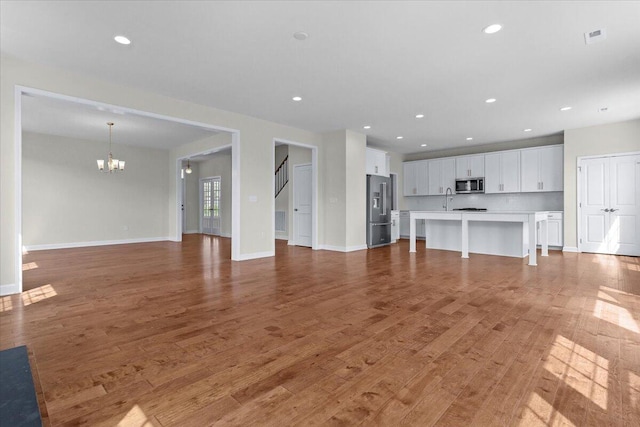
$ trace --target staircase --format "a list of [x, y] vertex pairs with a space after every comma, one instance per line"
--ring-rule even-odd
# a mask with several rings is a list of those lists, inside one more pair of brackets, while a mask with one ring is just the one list
[[288, 182], [289, 177], [288, 176], [288, 156], [286, 156], [278, 167], [275, 172], [275, 196], [276, 198], [284, 188]]

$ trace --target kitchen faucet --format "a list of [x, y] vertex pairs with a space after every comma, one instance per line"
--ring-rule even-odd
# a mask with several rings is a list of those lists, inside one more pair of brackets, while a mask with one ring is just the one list
[[452, 201], [453, 199], [453, 193], [451, 188], [449, 187], [447, 187], [445, 194], [445, 204], [443, 205], [443, 209], [444, 207], [446, 211], [449, 211], [449, 201]]

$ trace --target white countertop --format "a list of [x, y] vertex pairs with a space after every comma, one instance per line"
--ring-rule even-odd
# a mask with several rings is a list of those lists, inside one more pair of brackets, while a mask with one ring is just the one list
[[501, 211], [497, 210], [485, 211], [466, 211], [462, 210], [454, 211], [453, 210], [447, 211], [443, 210], [421, 211], [413, 210], [409, 213], [424, 213], [449, 214], [528, 214], [526, 215], [533, 214], [555, 212], [557, 211]]

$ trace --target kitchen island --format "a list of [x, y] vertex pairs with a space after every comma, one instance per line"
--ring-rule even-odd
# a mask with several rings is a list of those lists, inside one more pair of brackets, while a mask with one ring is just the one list
[[[479, 212], [457, 211], [410, 211], [410, 252], [416, 252], [416, 220], [422, 220], [426, 222], [426, 233], [425, 248], [460, 251], [462, 258], [469, 258], [469, 252], [482, 254], [519, 257], [529, 256], [529, 266], [537, 266], [536, 244], [540, 243], [542, 248], [542, 256], [548, 256], [548, 233], [547, 229], [548, 211], [499, 211]], [[541, 242], [536, 242], [536, 228], [540, 223], [540, 236]]]

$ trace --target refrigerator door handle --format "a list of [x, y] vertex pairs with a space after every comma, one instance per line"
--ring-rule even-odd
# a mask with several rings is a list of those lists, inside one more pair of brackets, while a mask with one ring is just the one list
[[382, 192], [382, 201], [381, 205], [382, 215], [386, 215], [387, 213], [387, 195], [386, 182], [385, 182], [381, 184], [382, 189], [381, 194]]
[[391, 222], [386, 222], [388, 223], [371, 223], [371, 226], [386, 226], [391, 225]]

